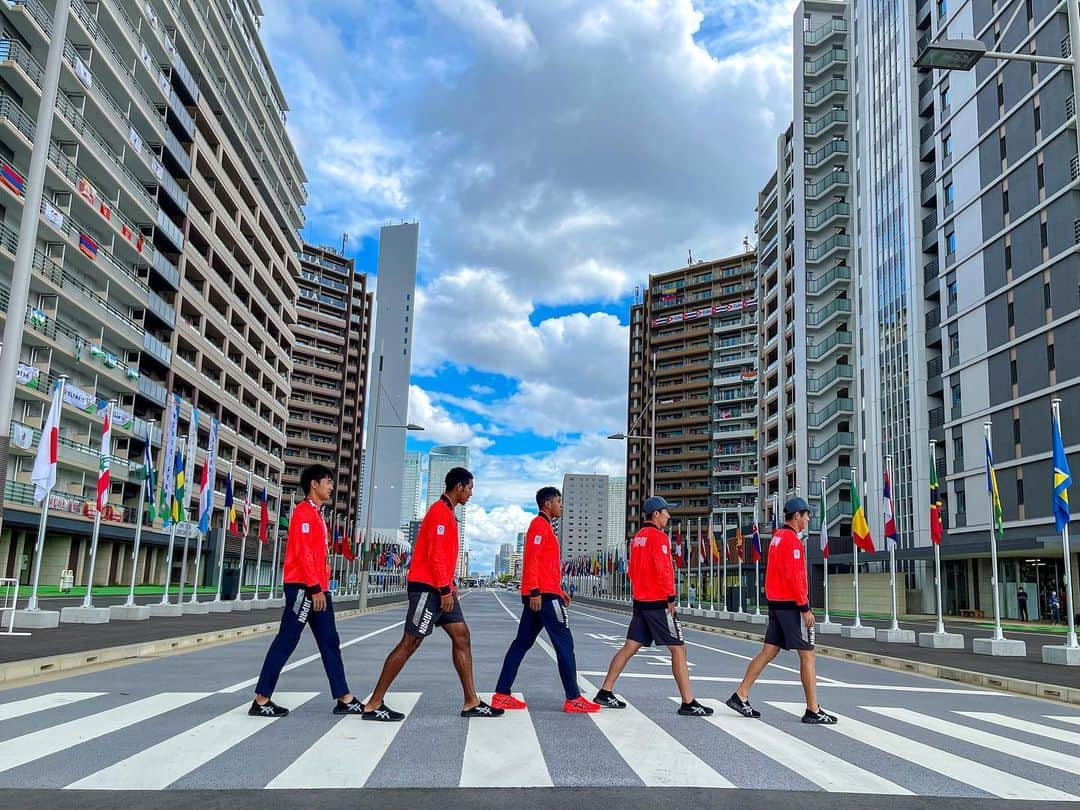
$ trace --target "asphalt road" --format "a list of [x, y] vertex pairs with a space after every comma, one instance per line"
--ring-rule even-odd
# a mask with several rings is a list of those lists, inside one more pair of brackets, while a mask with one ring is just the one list
[[[751, 806], [966, 806], [969, 799], [1020, 798], [1051, 804], [1080, 795], [1080, 710], [1062, 704], [1010, 695], [832, 659], [818, 660], [821, 703], [842, 718], [835, 728], [802, 726], [797, 717], [804, 710], [795, 654], [784, 654], [766, 672], [751, 697], [765, 716], [757, 721], [737, 717], [723, 706], [757, 644], [687, 630], [696, 697], [719, 707], [712, 721], [677, 716], [667, 650], [641, 651], [615, 687], [632, 707], [588, 716], [564, 714], [555, 664], [543, 644], [529, 652], [515, 686], [530, 708], [492, 721], [460, 719], [461, 695], [443, 633], [428, 639], [394, 685], [387, 703], [409, 713], [404, 723], [384, 725], [331, 716], [327, 685], [312, 639], [305, 637], [274, 697], [294, 713], [269, 722], [244, 715], [269, 638], [264, 637], [0, 692], [0, 786], [7, 806], [116, 807], [118, 789], [126, 807], [231, 806], [339, 806], [342, 801], [386, 807], [470, 806], [475, 808], [618, 802], [620, 807]], [[462, 598], [472, 633], [477, 681], [481, 692], [492, 689], [521, 606], [512, 593], [478, 591]], [[340, 622], [347, 673], [357, 694], [371, 688], [386, 653], [399, 638], [404, 610], [397, 608]], [[571, 612], [582, 688], [590, 697], [626, 631], [621, 616], [576, 605]], [[484, 788], [538, 788], [522, 794]]]

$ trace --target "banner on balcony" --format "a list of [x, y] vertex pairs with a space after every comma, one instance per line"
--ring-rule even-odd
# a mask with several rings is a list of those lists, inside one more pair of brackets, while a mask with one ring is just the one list
[[[118, 406], [114, 406], [112, 412], [112, 425], [129, 429], [134, 426], [134, 418], [133, 413], [128, 412]], [[103, 418], [108, 408], [108, 401], [103, 399], [98, 400], [97, 416]]]
[[37, 308], [31, 308], [29, 312], [29, 321], [32, 327], [42, 329], [47, 325], [48, 319], [45, 313], [41, 310]]
[[74, 385], [69, 381], [64, 389], [64, 402], [80, 410], [90, 413], [95, 413], [97, 408], [97, 401], [95, 397]]
[[35, 389], [39, 387], [40, 370], [36, 367], [20, 362], [16, 372], [16, 383]]
[[151, 26], [156, 29], [158, 22], [156, 15], [151, 4], [148, 1], [144, 3], [144, 12]]
[[13, 445], [21, 449], [28, 450], [32, 449], [34, 436], [33, 431], [30, 427], [13, 421], [11, 424], [10, 440]]
[[140, 42], [140, 55], [143, 62], [149, 70], [153, 71], [155, 68], [153, 60], [151, 55], [144, 43]]
[[125, 375], [129, 380], [135, 381], [139, 380], [140, 376], [140, 371], [129, 366], [125, 368]]
[[151, 167], [154, 174], [158, 179], [159, 181], [163, 179], [164, 171], [163, 165], [154, 156], [150, 156], [150, 161]]
[[143, 140], [141, 136], [133, 127], [129, 127], [128, 139], [130, 143], [136, 151], [141, 153], [143, 146]]
[[85, 177], [80, 177], [77, 186], [78, 194], [92, 207], [96, 207], [96, 192], [94, 188]]
[[43, 201], [42, 206], [42, 213], [46, 220], [59, 230], [63, 232], [64, 226], [64, 214], [47, 201]]
[[17, 196], [23, 196], [25, 189], [25, 178], [5, 161], [0, 164], [0, 182], [10, 190]]
[[652, 326], [659, 326], [677, 323], [754, 308], [757, 304], [756, 299], [750, 298], [725, 304], [703, 307], [699, 309], [656, 318], [652, 320]]
[[99, 248], [97, 242], [91, 237], [84, 233], [80, 233], [79, 248], [86, 256], [92, 260], [96, 260]]
[[170, 82], [168, 78], [163, 72], [159, 70], [157, 80], [160, 88], [166, 97], [170, 97]]
[[91, 72], [79, 56], [75, 55], [73, 58], [74, 66], [74, 71], [78, 79], [88, 88], [92, 88], [93, 84], [93, 78]]

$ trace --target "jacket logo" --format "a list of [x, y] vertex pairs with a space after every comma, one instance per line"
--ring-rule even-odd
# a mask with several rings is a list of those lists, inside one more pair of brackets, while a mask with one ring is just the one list
[[796, 548], [793, 552], [794, 559], [800, 559], [801, 555], [801, 551], [797, 549]]
[[436, 534], [439, 536], [443, 536], [445, 533], [445, 525], [436, 525]]
[[668, 547], [665, 545], [661, 545], [661, 550], [663, 554], [667, 554], [668, 552]]
[[309, 533], [310, 531], [310, 524], [305, 522], [301, 524], [301, 532], [305, 533]]
[[541, 544], [542, 540], [542, 539], [541, 535], [536, 535], [534, 538], [534, 544]]

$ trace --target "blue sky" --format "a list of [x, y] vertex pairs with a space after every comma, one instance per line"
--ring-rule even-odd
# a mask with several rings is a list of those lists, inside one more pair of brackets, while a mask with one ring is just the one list
[[534, 490], [571, 472], [622, 473], [624, 447], [604, 437], [625, 427], [628, 310], [636, 285], [684, 262], [689, 248], [700, 259], [736, 253], [752, 229], [755, 198], [775, 159], [775, 138], [791, 117], [791, 0], [306, 0], [264, 0], [263, 38], [290, 105], [289, 131], [309, 179], [306, 240], [340, 246], [342, 233], [351, 234], [347, 251], [364, 271], [376, 268], [378, 226], [390, 221], [419, 220], [421, 239], [410, 419], [428, 428], [414, 447], [425, 450], [433, 442], [470, 444], [477, 481], [467, 536], [477, 570], [486, 570], [498, 546], [523, 529]]

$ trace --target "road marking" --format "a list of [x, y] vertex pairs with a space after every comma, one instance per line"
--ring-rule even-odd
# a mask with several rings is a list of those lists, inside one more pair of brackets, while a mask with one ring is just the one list
[[1047, 715], [1046, 718], [1052, 720], [1071, 724], [1080, 725], [1080, 716], [1057, 716]]
[[125, 728], [134, 724], [189, 704], [206, 697], [208, 693], [166, 692], [138, 700], [131, 703], [14, 738], [0, 743], [0, 772], [5, 771]]
[[[501, 718], [493, 719], [469, 719], [459, 787], [549, 787], [553, 785], [529, 711], [525, 710], [508, 710]], [[481, 698], [490, 703], [491, 694], [483, 694]], [[520, 693], [514, 693], [515, 698], [524, 699]]]
[[892, 707], [862, 707], [866, 710], [907, 723], [959, 740], [998, 751], [1007, 755], [1075, 774], [1080, 774], [1080, 758], [1051, 749], [1041, 747], [925, 714], [905, 709]]
[[[404, 624], [404, 619], [350, 640], [341, 644], [340, 649], [346, 648]], [[258, 677], [249, 679], [219, 690], [218, 693], [225, 694], [234, 693], [257, 684]], [[317, 660], [322, 656], [318, 652], [286, 665], [280, 672], [287, 672]]]
[[[956, 714], [980, 720], [989, 723], [1003, 726], [1037, 736], [1041, 736], [1076, 745], [1080, 745], [1080, 733], [1059, 729], [1051, 726], [989, 712], [953, 711]], [[1080, 718], [1072, 718], [1075, 722], [1080, 723]]]
[[[326, 733], [321, 736], [290, 765], [265, 787], [272, 789], [325, 788], [362, 788], [379, 764], [405, 722], [382, 722], [364, 721], [357, 717], [344, 716]], [[422, 693], [414, 692], [392, 692], [387, 695], [386, 702], [396, 710], [411, 714]]]
[[[714, 709], [718, 713], [704, 719], [732, 737], [828, 791], [873, 794], [912, 795], [911, 791], [765, 723], [737, 716], [719, 700], [699, 699], [701, 703]], [[671, 697], [672, 702], [679, 703], [681, 698]]]
[[[110, 766], [68, 785], [65, 789], [144, 790], [161, 790], [275, 722], [277, 718], [253, 718], [248, 715], [250, 703], [245, 703], [188, 730], [158, 743]], [[278, 693], [274, 696], [287, 706], [299, 706], [315, 697], [319, 693], [303, 692], [299, 693]]]
[[108, 693], [100, 692], [58, 692], [11, 702], [0, 705], [0, 721], [5, 721], [29, 714], [69, 705], [88, 699], [102, 696]]
[[[823, 733], [838, 733], [869, 746], [990, 794], [1003, 798], [1022, 799], [1075, 800], [1073, 795], [1009, 773], [859, 721], [841, 716], [837, 725], [819, 727]], [[801, 716], [805, 710], [805, 704], [769, 701], [769, 705], [796, 716]]]
[[[588, 715], [607, 738], [615, 750], [646, 786], [723, 787], [735, 787], [732, 783], [719, 774], [636, 708], [628, 703], [626, 709], [602, 711]], [[557, 660], [554, 650], [546, 640], [538, 638], [537, 642], [553, 661]], [[596, 687], [579, 674], [578, 681], [584, 692], [596, 693]], [[512, 619], [518, 619], [494, 593], [496, 600]]]
[[[982, 691], [947, 688], [929, 688], [910, 686], [899, 686], [883, 684], [863, 684], [844, 682], [818, 682], [819, 687], [837, 688], [861, 690], [951, 694], [967, 696], [980, 696], [1009, 697], [1009, 694], [991, 690]], [[624, 672], [618, 677], [625, 678], [660, 680], [671, 681], [671, 675], [666, 673], [632, 673]], [[742, 679], [738, 677], [707, 676], [694, 674], [692, 680], [697, 682], [740, 683]], [[801, 681], [774, 679], [758, 679], [754, 684], [763, 684], [801, 687]], [[580, 675], [604, 677], [607, 672], [597, 671], [581, 671]]]

